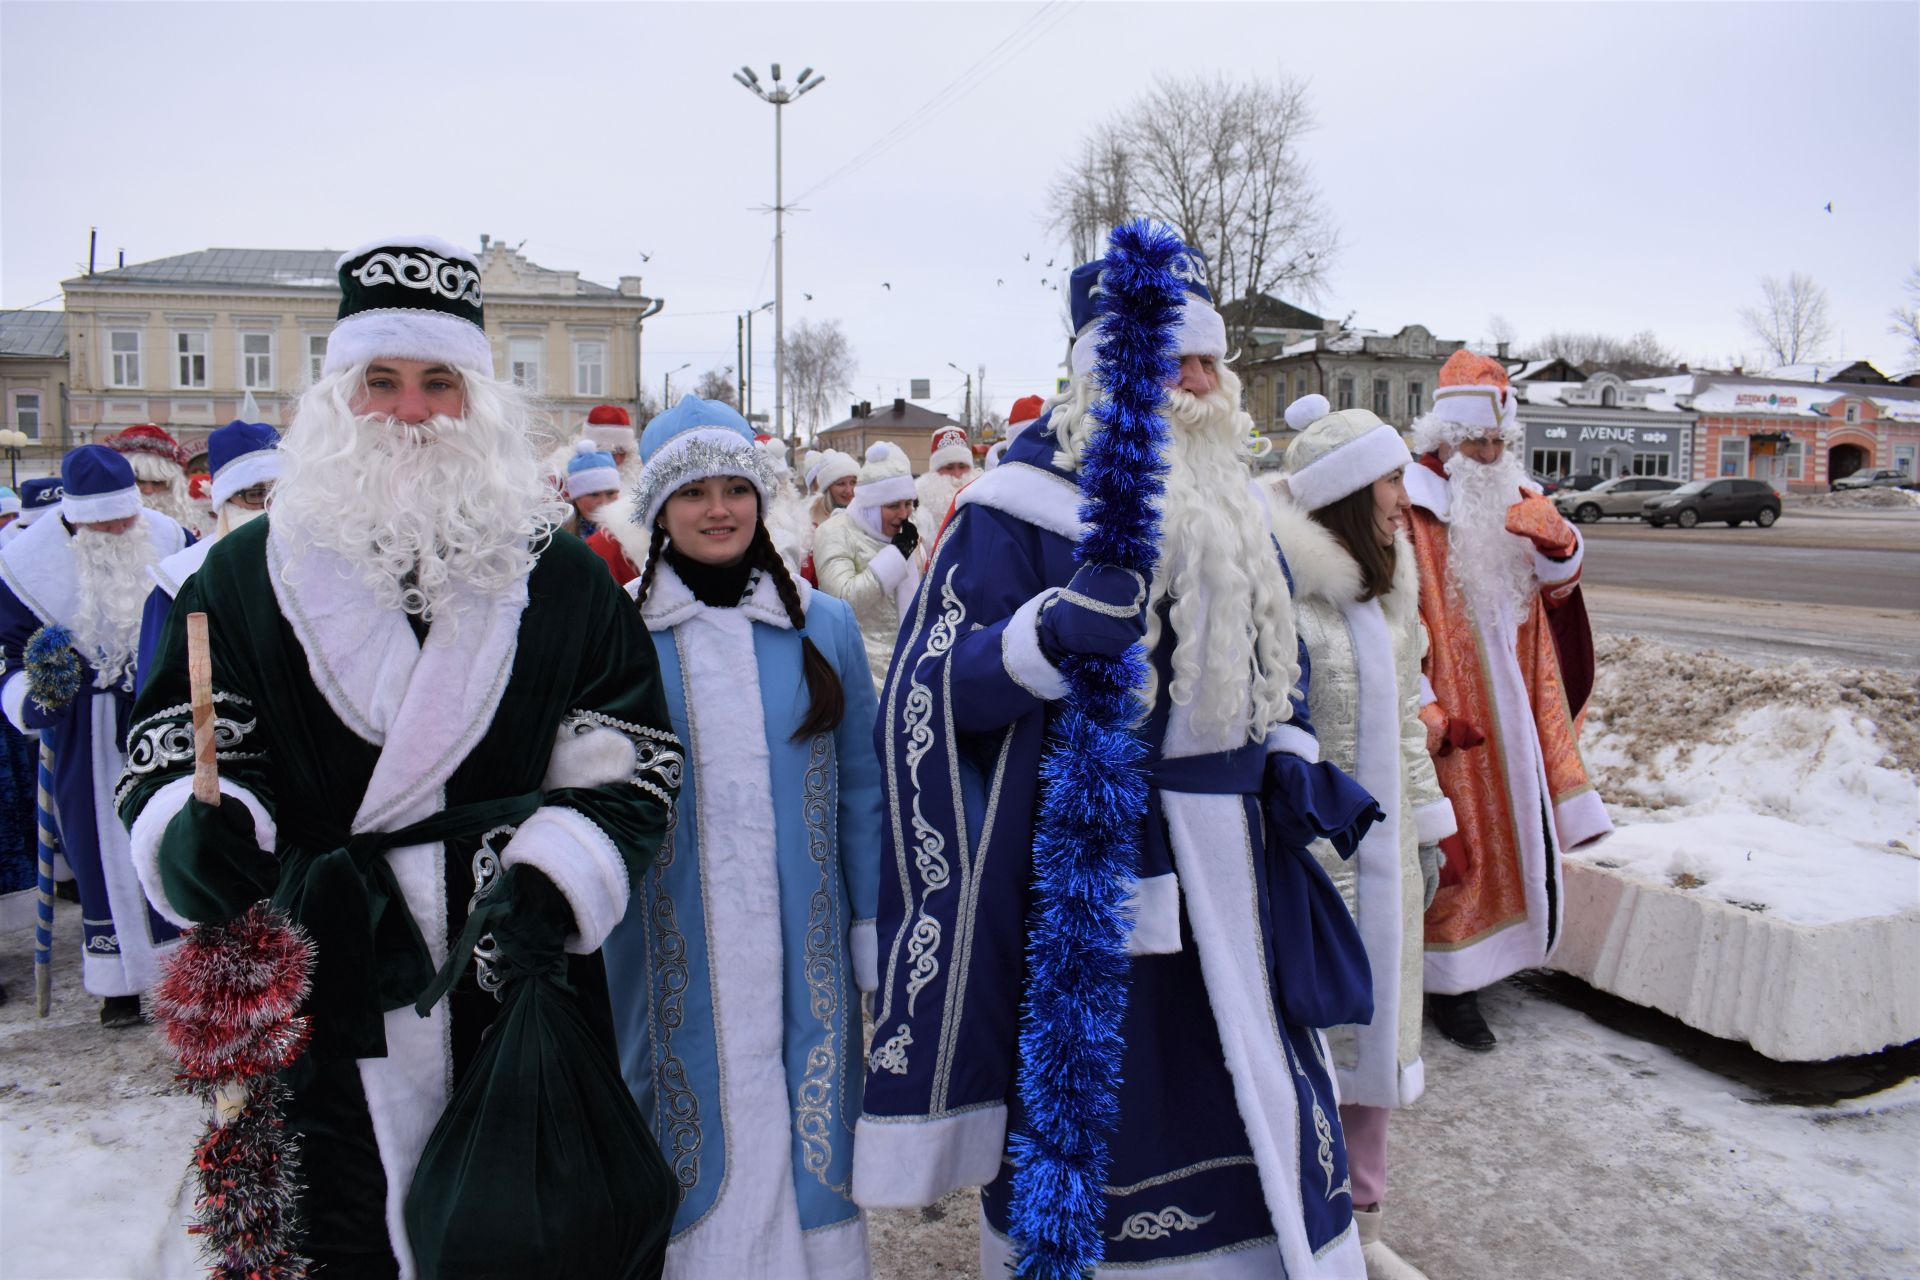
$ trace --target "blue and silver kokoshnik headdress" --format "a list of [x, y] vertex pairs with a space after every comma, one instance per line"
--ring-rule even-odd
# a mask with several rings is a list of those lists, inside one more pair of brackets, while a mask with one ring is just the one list
[[776, 478], [766, 454], [756, 445], [752, 428], [738, 412], [725, 403], [687, 395], [675, 406], [652, 419], [640, 436], [639, 449], [644, 469], [634, 492], [632, 521], [644, 528], [651, 528], [669, 496], [688, 483], [718, 476], [738, 476], [755, 485], [763, 513]]

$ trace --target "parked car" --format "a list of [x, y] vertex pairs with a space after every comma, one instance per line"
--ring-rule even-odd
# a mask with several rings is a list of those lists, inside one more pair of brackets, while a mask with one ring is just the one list
[[1644, 476], [1620, 476], [1608, 480], [1586, 491], [1562, 490], [1552, 497], [1561, 514], [1582, 523], [1591, 523], [1607, 516], [1639, 518], [1648, 499], [1654, 495], [1671, 492], [1681, 486], [1679, 481], [1667, 478]]
[[1561, 477], [1556, 483], [1555, 491], [1583, 491], [1590, 490], [1604, 483], [1609, 478], [1595, 473], [1578, 473]]
[[1641, 510], [1642, 519], [1658, 528], [1672, 522], [1683, 528], [1691, 528], [1704, 521], [1722, 521], [1732, 528], [1749, 519], [1764, 528], [1772, 525], [1781, 515], [1781, 498], [1765, 481], [1746, 479], [1695, 480], [1662, 495], [1648, 499]]
[[1857, 471], [1832, 483], [1829, 488], [1835, 492], [1867, 488], [1891, 488], [1912, 489], [1920, 486], [1913, 475], [1905, 471], [1886, 469], [1873, 469]]

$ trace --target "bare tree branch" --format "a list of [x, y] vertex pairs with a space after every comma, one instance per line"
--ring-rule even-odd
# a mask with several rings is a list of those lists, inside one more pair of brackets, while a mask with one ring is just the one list
[[[795, 429], [804, 427], [804, 434], [811, 440], [827, 415], [833, 398], [851, 386], [857, 368], [853, 350], [837, 320], [816, 321], [802, 320], [789, 329], [785, 338], [784, 365], [786, 396]], [[783, 435], [788, 431], [784, 424], [775, 424], [774, 434]]]
[[1761, 277], [1762, 302], [1759, 306], [1742, 308], [1739, 313], [1750, 334], [1759, 341], [1778, 364], [1793, 364], [1817, 358], [1832, 335], [1826, 292], [1808, 276], [1795, 272], [1784, 282], [1772, 277]]
[[703, 399], [719, 401], [738, 408], [738, 400], [733, 368], [729, 366], [715, 366], [701, 375], [695, 387], [695, 394]]
[[1892, 320], [1888, 332], [1902, 339], [1905, 345], [1903, 356], [1911, 367], [1920, 368], [1920, 264], [1916, 264], [1909, 272], [1904, 288], [1908, 300], [1906, 304], [1894, 307], [1889, 313]]

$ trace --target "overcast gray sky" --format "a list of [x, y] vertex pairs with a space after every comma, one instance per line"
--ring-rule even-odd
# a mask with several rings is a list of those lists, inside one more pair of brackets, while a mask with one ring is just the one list
[[[929, 376], [937, 407], [959, 410], [962, 369], [984, 364], [993, 405], [1050, 385], [1063, 346], [1060, 296], [1039, 283], [1070, 265], [1044, 217], [1046, 188], [1089, 127], [1127, 105], [1157, 73], [1302, 78], [1320, 123], [1304, 149], [1344, 244], [1320, 299], [1289, 299], [1388, 332], [1417, 321], [1444, 337], [1481, 339], [1498, 313], [1526, 340], [1551, 329], [1652, 330], [1685, 359], [1718, 363], [1753, 348], [1736, 319], [1763, 274], [1809, 273], [1830, 292], [1839, 354], [1904, 366], [1886, 319], [1920, 250], [1920, 6], [1911, 3], [1477, 4], [110, 4], [0, 4], [0, 306], [42, 304], [84, 263], [88, 226], [99, 226], [102, 261], [150, 259], [211, 246], [339, 249], [391, 232], [429, 231], [475, 246], [482, 231], [518, 244], [537, 262], [605, 282], [636, 273], [668, 306], [647, 328], [645, 377], [734, 363], [735, 315], [771, 296], [772, 110], [729, 79], [739, 65], [813, 67], [827, 82], [786, 112], [786, 192], [807, 210], [787, 220], [787, 320], [839, 318], [860, 358], [856, 397], [888, 399]], [[831, 176], [932, 101], [920, 125], [852, 171]], [[770, 326], [758, 327], [761, 404], [771, 400]]]

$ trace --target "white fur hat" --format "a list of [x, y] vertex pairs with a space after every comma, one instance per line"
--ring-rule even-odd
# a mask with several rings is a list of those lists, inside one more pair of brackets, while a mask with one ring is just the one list
[[838, 449], [828, 449], [821, 453], [808, 472], [809, 485], [820, 491], [824, 491], [833, 484], [844, 479], [857, 477], [861, 470], [860, 463], [850, 455]]
[[1333, 413], [1324, 395], [1310, 394], [1289, 405], [1285, 415], [1288, 425], [1300, 433], [1287, 449], [1285, 485], [1297, 505], [1308, 511], [1320, 509], [1407, 467], [1414, 459], [1397, 431], [1368, 410], [1348, 409]]
[[883, 506], [889, 503], [914, 499], [917, 493], [906, 454], [899, 446], [889, 441], [879, 441], [867, 448], [865, 464], [859, 468], [856, 490], [850, 506], [859, 509]]

